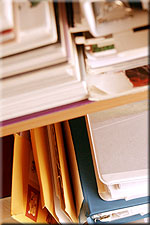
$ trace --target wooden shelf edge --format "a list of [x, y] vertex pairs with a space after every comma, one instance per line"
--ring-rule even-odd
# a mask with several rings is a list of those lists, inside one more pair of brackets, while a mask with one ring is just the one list
[[122, 96], [110, 99], [93, 102], [69, 109], [67, 109], [41, 116], [23, 121], [8, 125], [4, 126], [0, 128], [0, 137], [10, 135], [19, 132], [35, 128], [62, 121], [75, 118], [77, 117], [84, 116], [84, 115], [98, 111], [107, 110], [107, 109], [127, 104], [144, 100], [148, 99], [148, 90], [141, 92]]

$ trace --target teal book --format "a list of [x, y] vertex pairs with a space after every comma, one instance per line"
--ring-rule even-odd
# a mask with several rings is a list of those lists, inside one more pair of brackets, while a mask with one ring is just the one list
[[121, 217], [118, 219], [111, 221], [109, 221], [109, 218], [100, 217], [100, 214], [103, 213], [115, 210], [128, 208], [130, 207], [141, 206], [145, 204], [148, 204], [150, 199], [149, 196], [145, 197], [138, 198], [130, 200], [127, 201], [123, 199], [111, 201], [106, 201], [100, 198], [99, 194], [98, 193], [95, 174], [93, 164], [89, 141], [88, 136], [86, 125], [85, 117], [78, 117], [80, 118], [73, 119], [69, 121], [71, 132], [75, 150], [78, 167], [80, 176], [81, 183], [84, 197], [84, 208], [86, 212], [86, 215], [88, 223], [127, 223], [144, 218], [146, 218], [150, 215], [148, 214], [141, 215], [140, 213], [136, 215], [132, 216], [127, 216], [123, 218]]

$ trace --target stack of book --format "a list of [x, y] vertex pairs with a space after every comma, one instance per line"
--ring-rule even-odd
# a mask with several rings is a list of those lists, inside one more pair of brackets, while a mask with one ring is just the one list
[[[132, 93], [141, 92], [147, 89], [148, 85], [148, 73], [149, 69], [148, 62], [148, 1], [141, 1], [137, 3], [118, 1], [111, 2], [107, 1], [86, 1], [64, 2], [21, 0], [2, 0], [0, 4], [2, 13], [0, 17], [1, 22], [0, 33], [0, 39], [1, 49], [0, 53], [1, 63], [0, 79], [1, 95], [0, 102], [1, 110], [0, 121], [5, 121], [10, 119], [79, 101], [84, 99], [95, 100], [105, 99]], [[130, 73], [134, 72], [134, 76]]]
[[149, 166], [148, 153], [148, 104], [144, 101], [114, 108], [107, 110], [90, 114], [85, 118], [79, 118], [69, 121], [71, 131], [77, 159], [84, 199], [83, 210], [87, 218], [88, 223], [120, 223], [129, 223], [143, 219], [143, 221], [148, 222], [149, 214], [149, 190], [148, 186], [149, 182], [148, 170]]
[[[66, 2], [61, 1], [7, 0], [0, 0], [0, 8], [3, 13], [0, 16], [1, 69], [0, 86], [1, 90], [0, 103], [0, 121], [4, 121], [85, 99], [94, 100], [106, 99], [147, 90], [149, 81], [148, 48], [148, 1], [106, 1], [90, 0]], [[137, 221], [147, 221], [149, 216], [148, 169], [148, 108], [147, 101], [142, 101], [91, 114], [71, 120], [56, 123], [15, 134], [12, 183], [11, 214], [18, 221], [24, 223], [48, 223], [52, 224], [61, 223], [125, 223]]]
[[[89, 95], [89, 100], [97, 100], [106, 99], [127, 94], [141, 92], [148, 88], [148, 74], [149, 69], [148, 62], [148, 31], [149, 27], [148, 22], [148, 1], [140, 1], [136, 2], [126, 1], [96, 1], [82, 1], [74, 2], [72, 6], [73, 12], [74, 12], [71, 25], [70, 30], [75, 36], [75, 40], [76, 44], [82, 46], [83, 50], [82, 51], [84, 61], [82, 65]], [[144, 75], [137, 73], [137, 71], [143, 71]], [[131, 76], [128, 76], [129, 73], [135, 73]]]
[[[87, 218], [88, 223], [126, 223], [135, 221], [144, 218], [148, 219], [149, 213], [149, 198], [148, 185], [149, 181], [148, 172], [148, 107], [147, 102], [140, 102], [101, 112], [90, 114], [85, 118], [80, 118], [69, 121], [78, 164], [79, 171], [84, 198], [83, 211]], [[148, 51], [148, 32], [149, 28], [148, 19], [148, 1], [116, 1], [80, 0], [72, 3], [73, 16], [70, 25], [70, 32], [74, 33], [76, 45], [82, 46], [81, 56], [82, 60], [80, 65], [82, 69], [86, 83], [90, 100], [98, 100], [111, 98], [132, 93], [141, 92], [148, 90], [149, 78]]]
[[1, 49], [0, 53], [1, 63], [1, 74], [0, 78], [1, 90], [1, 97], [0, 102], [1, 110], [0, 121], [2, 121], [39, 111], [67, 104], [87, 98], [87, 91], [80, 74], [79, 63], [76, 47], [68, 30], [68, 26], [65, 3], [55, 3], [52, 1], [48, 1], [12, 0], [2, 0], [0, 5], [2, 13], [0, 18], [1, 22], [0, 34], [1, 42]]

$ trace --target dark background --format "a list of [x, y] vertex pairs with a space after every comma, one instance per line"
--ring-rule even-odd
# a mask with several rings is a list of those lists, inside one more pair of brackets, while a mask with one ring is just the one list
[[14, 136], [12, 135], [8, 136], [7, 136], [0, 138], [0, 198], [6, 197], [11, 195], [11, 190], [12, 174], [12, 170], [13, 154]]

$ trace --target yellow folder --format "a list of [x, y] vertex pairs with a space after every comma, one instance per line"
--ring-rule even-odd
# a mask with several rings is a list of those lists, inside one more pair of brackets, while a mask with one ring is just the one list
[[75, 153], [68, 121], [62, 123], [58, 123], [34, 129], [15, 135], [13, 171], [12, 190], [12, 195], [11, 212], [13, 217], [20, 222], [25, 223], [31, 223], [35, 222], [42, 223], [63, 223], [78, 223], [81, 208], [83, 201], [83, 196]]
[[41, 128], [36, 128], [31, 130], [30, 132], [31, 136], [31, 140], [35, 162], [37, 170], [38, 177], [40, 186], [41, 200], [42, 204], [42, 208], [46, 207], [47, 209], [56, 220], [58, 223], [59, 221], [55, 212], [54, 200], [53, 193], [52, 176], [52, 172], [50, 166], [50, 160], [49, 156], [50, 152], [48, 138], [47, 127], [39, 127]]
[[50, 221], [54, 224], [54, 220], [46, 209], [42, 209], [39, 185], [35, 166], [30, 139], [29, 134], [28, 132], [24, 132], [21, 134], [15, 134], [14, 149], [13, 165], [12, 182], [11, 205], [11, 213], [12, 217], [22, 223], [36, 223], [34, 222], [43, 223], [48, 223], [48, 221]]

